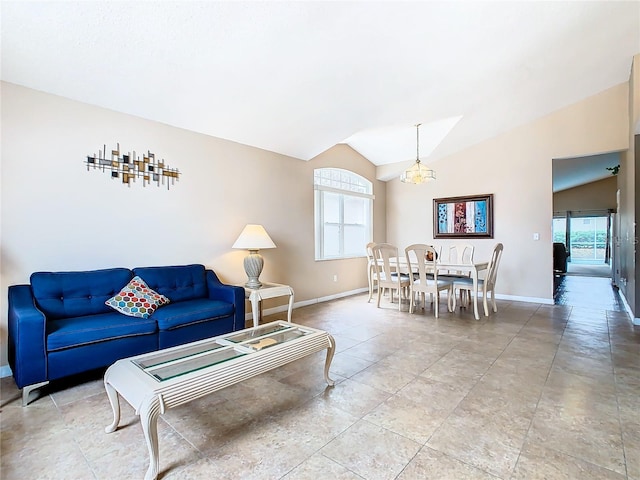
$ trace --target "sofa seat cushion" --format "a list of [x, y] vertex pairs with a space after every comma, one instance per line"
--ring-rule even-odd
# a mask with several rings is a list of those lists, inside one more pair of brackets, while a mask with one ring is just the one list
[[228, 317], [234, 313], [234, 305], [226, 302], [202, 298], [179, 302], [171, 303], [160, 308], [154, 312], [150, 318], [158, 324], [159, 330], [164, 331], [192, 324], [214, 319]]
[[47, 322], [47, 350], [51, 352], [84, 345], [137, 335], [153, 334], [158, 330], [155, 320], [127, 316], [114, 312], [112, 313], [101, 314], [79, 317], [74, 317]]

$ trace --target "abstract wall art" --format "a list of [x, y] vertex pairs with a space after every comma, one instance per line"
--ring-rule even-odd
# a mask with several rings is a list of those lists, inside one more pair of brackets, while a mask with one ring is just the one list
[[98, 154], [87, 155], [85, 162], [88, 171], [92, 169], [97, 169], [107, 173], [113, 179], [120, 179], [121, 183], [130, 186], [140, 178], [143, 187], [152, 183], [158, 186], [165, 185], [169, 189], [179, 178], [180, 173], [178, 169], [169, 167], [163, 159], [157, 160], [154, 153], [149, 151], [145, 154], [137, 155], [135, 151], [121, 154], [119, 142], [116, 149], [111, 151], [110, 157], [107, 155], [106, 144]]
[[493, 194], [482, 195], [433, 199], [434, 238], [493, 238]]

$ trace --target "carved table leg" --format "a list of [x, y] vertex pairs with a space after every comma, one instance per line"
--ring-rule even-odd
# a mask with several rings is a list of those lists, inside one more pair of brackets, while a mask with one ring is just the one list
[[289, 302], [288, 307], [288, 311], [287, 318], [289, 323], [291, 323], [292, 319], [292, 312], [294, 301], [294, 293], [292, 288], [290, 288]]
[[261, 310], [262, 306], [261, 301], [257, 293], [254, 292], [250, 298], [252, 311], [253, 325], [254, 328], [258, 326], [261, 316]]
[[140, 412], [141, 423], [143, 430], [149, 453], [150, 460], [149, 467], [145, 476], [145, 480], [156, 480], [159, 469], [158, 431], [157, 424], [160, 411], [160, 403], [157, 397], [153, 396], [148, 399], [142, 406]]
[[325, 365], [324, 374], [325, 380], [329, 386], [334, 386], [336, 382], [329, 377], [329, 371], [330, 367], [335, 351], [335, 342], [334, 338], [330, 335], [328, 335], [329, 340], [331, 345], [327, 348], [327, 353]]
[[113, 412], [113, 422], [109, 426], [105, 427], [105, 432], [110, 433], [114, 432], [117, 428], [120, 420], [120, 411], [119, 396], [116, 390], [105, 380], [105, 387]]

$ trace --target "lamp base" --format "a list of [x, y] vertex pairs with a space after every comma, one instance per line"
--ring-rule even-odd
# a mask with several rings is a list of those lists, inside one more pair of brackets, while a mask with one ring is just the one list
[[252, 289], [259, 289], [263, 284], [259, 281], [259, 277], [262, 271], [264, 264], [263, 257], [258, 252], [258, 250], [250, 250], [250, 254], [244, 259], [244, 268], [249, 280], [245, 283], [245, 287]]

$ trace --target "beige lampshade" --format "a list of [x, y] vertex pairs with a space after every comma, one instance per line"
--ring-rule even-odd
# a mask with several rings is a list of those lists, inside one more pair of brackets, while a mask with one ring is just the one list
[[263, 268], [264, 260], [257, 250], [271, 248], [276, 248], [276, 246], [262, 225], [247, 224], [232, 247], [236, 249], [245, 249], [250, 251], [249, 255], [244, 259], [244, 268], [248, 278], [245, 286], [252, 289], [259, 289], [263, 284], [258, 280]]
[[244, 228], [232, 247], [236, 249], [256, 250], [272, 248], [276, 248], [276, 246], [262, 225], [248, 224]]

